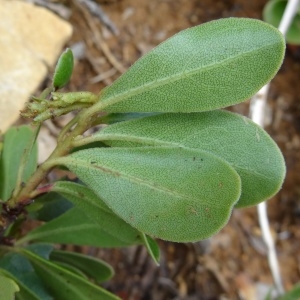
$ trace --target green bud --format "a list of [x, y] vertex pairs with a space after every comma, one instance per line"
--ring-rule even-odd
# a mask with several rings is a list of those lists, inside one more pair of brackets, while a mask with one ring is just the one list
[[59, 89], [66, 85], [70, 79], [73, 71], [74, 61], [73, 54], [71, 50], [72, 49], [67, 48], [61, 55], [57, 63], [54, 74], [53, 78], [53, 82], [52, 84], [55, 90]]

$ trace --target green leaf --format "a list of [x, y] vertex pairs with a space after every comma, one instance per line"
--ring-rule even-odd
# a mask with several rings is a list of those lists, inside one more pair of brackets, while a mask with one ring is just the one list
[[295, 285], [290, 291], [289, 291], [284, 295], [278, 298], [278, 300], [295, 300], [300, 299], [300, 284]]
[[228, 162], [238, 173], [241, 178], [242, 184], [242, 193], [236, 207], [244, 207], [258, 204], [258, 203], [268, 199], [278, 192], [283, 182], [285, 175], [285, 165], [283, 157], [277, 145], [263, 129], [247, 118], [230, 112], [219, 110], [209, 112], [185, 114], [163, 114], [120, 123], [108, 126], [94, 135], [92, 139], [104, 141], [113, 146], [139, 146], [143, 145], [154, 146], [165, 145], [182, 146], [195, 149], [200, 149], [212, 153]]
[[53, 78], [53, 82], [52, 84], [55, 89], [57, 89], [61, 88], [67, 84], [71, 77], [73, 71], [74, 61], [73, 54], [71, 49], [67, 48], [60, 56], [56, 66]]
[[16, 300], [42, 300], [44, 299], [40, 298], [34, 294], [33, 294], [31, 290], [23, 288], [23, 289], [19, 290], [21, 291], [16, 294]]
[[78, 299], [84, 300], [85, 299], [98, 299], [105, 300], [120, 299], [100, 287], [95, 285], [79, 276], [43, 258], [28, 250], [22, 249], [22, 254], [28, 258], [39, 276], [43, 281], [53, 296], [57, 299], [71, 300]]
[[85, 216], [86, 216], [96, 224], [99, 225], [99, 228], [115, 239], [122, 241], [124, 246], [135, 243], [140, 243], [141, 241], [139, 236], [140, 234], [137, 230], [128, 224], [114, 213], [97, 195], [87, 187], [82, 185], [71, 182], [61, 181], [63, 182], [56, 182], [51, 190], [59, 193], [65, 197], [70, 201], [83, 212]]
[[240, 178], [233, 168], [224, 161], [204, 151], [192, 150], [183, 148], [163, 147], [154, 148], [150, 147], [143, 147], [139, 148], [106, 148], [82, 150], [60, 159], [58, 163], [66, 166], [73, 172], [88, 186], [117, 214], [127, 222], [140, 231], [155, 237], [172, 241], [182, 242], [195, 241], [209, 237], [222, 228], [228, 220], [233, 206], [237, 201], [240, 195]]
[[15, 293], [19, 291], [19, 288], [16, 282], [2, 274], [1, 273], [1, 268], [0, 270], [0, 299], [10, 300], [14, 300], [15, 298]]
[[65, 263], [74, 267], [81, 271], [91, 279], [95, 280], [98, 283], [109, 280], [114, 274], [114, 272], [111, 266], [105, 262], [99, 259], [89, 256], [73, 252], [62, 251], [60, 250], [56, 250], [51, 253], [50, 258], [51, 261], [60, 262]]
[[76, 275], [77, 275], [84, 278], [84, 279], [88, 279], [88, 278], [83, 272], [69, 264], [61, 262], [55, 261], [53, 261], [55, 264], [75, 274]]
[[[28, 250], [38, 255], [47, 260], [50, 260], [50, 256], [53, 252], [54, 247], [50, 244], [35, 244], [35, 243], [25, 247]], [[75, 268], [69, 265], [65, 264], [64, 265], [60, 263], [55, 262], [55, 263], [68, 270], [86, 279], [88, 278], [82, 273], [82, 272]]]
[[9, 253], [0, 259], [0, 268], [5, 270], [7, 275], [17, 283], [21, 291], [17, 294], [17, 298], [21, 299], [32, 300], [52, 300], [54, 299], [46, 290], [41, 279], [37, 275], [34, 270], [28, 259], [21, 255], [17, 253]]
[[28, 250], [48, 260], [49, 260], [50, 254], [53, 251], [54, 247], [53, 245], [46, 243], [40, 243], [38, 244], [32, 244], [25, 247]]
[[[5, 201], [9, 199], [16, 185], [19, 167], [20, 167], [21, 158], [26, 148], [30, 147], [29, 142], [32, 140], [34, 133], [28, 126], [21, 126], [19, 127], [14, 127], [9, 129], [4, 136], [4, 143], [0, 163], [0, 199]], [[30, 176], [35, 170], [37, 165], [37, 147], [36, 143], [35, 143], [25, 166], [22, 181], [26, 183], [27, 180]]]
[[160, 113], [111, 113], [104, 116], [99, 117], [99, 121], [98, 123], [97, 119], [95, 123], [100, 124], [112, 124], [116, 123], [130, 120], [159, 114]]
[[230, 18], [213, 21], [181, 31], [155, 48], [135, 63], [132, 67], [110, 86], [104, 89], [100, 96], [99, 108], [112, 112], [192, 112], [212, 110], [241, 102], [253, 95], [276, 74], [283, 60], [285, 49], [285, 41], [281, 33], [275, 28], [259, 20], [240, 18]]
[[[267, 22], [271, 24], [276, 27], [280, 26], [279, 25], [285, 10], [286, 6], [288, 2], [287, 0], [270, 0], [272, 1], [268, 1], [264, 8], [263, 13], [263, 19]], [[286, 35], [286, 39], [288, 43], [298, 45], [300, 44], [300, 26], [299, 28], [300, 20], [300, 15], [298, 10], [298, 14], [295, 15], [290, 26]]]
[[57, 193], [51, 192], [49, 192], [36, 199], [35, 200], [34, 204], [29, 206], [30, 210], [32, 206], [41, 207], [41, 208], [37, 210], [30, 213], [30, 216], [35, 219], [42, 221], [48, 222], [58, 217], [73, 207], [73, 204], [64, 197]]
[[160, 250], [158, 245], [155, 240], [151, 238], [152, 237], [146, 235], [142, 233], [142, 237], [144, 241], [144, 243], [147, 249], [149, 254], [156, 264], [157, 265], [159, 266], [160, 254]]
[[120, 235], [123, 239], [120, 239], [106, 232], [104, 228], [95, 223], [95, 222], [85, 215], [83, 211], [75, 207], [71, 209], [64, 214], [53, 220], [43, 225], [38, 227], [30, 232], [17, 243], [21, 244], [30, 241], [35, 241], [53, 243], [84, 245], [88, 245], [98, 247], [122, 247], [140, 243], [140, 241], [137, 236], [132, 236], [132, 238], [124, 241], [124, 235]]

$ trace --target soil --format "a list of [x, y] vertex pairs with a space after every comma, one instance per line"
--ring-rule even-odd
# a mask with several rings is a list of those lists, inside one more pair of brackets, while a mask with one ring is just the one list
[[[111, 250], [83, 248], [79, 250], [91, 253], [105, 260], [115, 268], [116, 276], [104, 286], [124, 299], [136, 300], [143, 299], [188, 299], [260, 299], [273, 283], [257, 217], [256, 208], [234, 210], [230, 223], [219, 233], [209, 240], [193, 244], [177, 244], [159, 241], [162, 256], [160, 266], [156, 267], [142, 246]], [[111, 83], [135, 61], [156, 45], [180, 30], [212, 20], [224, 17], [244, 17], [261, 19], [263, 8], [267, 1], [263, 0], [250, 1], [244, 0], [211, 1], [207, 0], [139, 0], [99, 1], [102, 9], [119, 31], [117, 36], [77, 1], [65, 1], [65, 5], [72, 10], [70, 21], [74, 27], [74, 34], [69, 44], [71, 46], [78, 42], [83, 42], [86, 48], [83, 56], [77, 61], [73, 78], [67, 89], [74, 91], [85, 90], [96, 92]], [[300, 86], [299, 81], [300, 59], [294, 47], [287, 50], [285, 61], [276, 78], [272, 81], [268, 101], [270, 123], [266, 129], [277, 143], [283, 152], [287, 166], [287, 175], [282, 190], [272, 199], [267, 202], [270, 221], [276, 245], [284, 286], [287, 291], [300, 279], [300, 175]], [[248, 102], [232, 108], [237, 112], [248, 115]], [[96, 82], [100, 74], [102, 81]], [[258, 289], [258, 295], [253, 295]]]

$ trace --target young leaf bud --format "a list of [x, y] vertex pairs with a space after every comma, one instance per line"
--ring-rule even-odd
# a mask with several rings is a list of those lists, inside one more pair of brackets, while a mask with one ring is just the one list
[[55, 90], [59, 89], [66, 85], [70, 79], [72, 74], [74, 62], [73, 54], [71, 50], [72, 49], [67, 48], [60, 56], [56, 66], [53, 78], [53, 83], [52, 83]]

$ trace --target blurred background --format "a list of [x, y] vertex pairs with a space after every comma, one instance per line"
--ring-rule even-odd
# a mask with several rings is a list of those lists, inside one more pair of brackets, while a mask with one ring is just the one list
[[[266, 0], [227, 0], [222, 1], [196, 0], [114, 0], [16, 1], [0, 0], [0, 112], [0, 124], [4, 126], [4, 119], [8, 119], [6, 125], [28, 122], [17, 117], [19, 111], [32, 93], [36, 95], [49, 84], [58, 55], [66, 47], [72, 48], [76, 59], [74, 72], [71, 80], [63, 91], [79, 91], [84, 90], [98, 93], [122, 74], [131, 64], [158, 44], [179, 31], [212, 20], [228, 17], [243, 17], [261, 19]], [[63, 247], [102, 258], [114, 267], [116, 276], [104, 286], [124, 299], [136, 300], [193, 299], [211, 300], [216, 299], [262, 299], [272, 285], [272, 278], [268, 265], [266, 251], [257, 219], [256, 208], [234, 210], [230, 223], [212, 239], [193, 244], [178, 244], [159, 241], [162, 256], [160, 267], [155, 266], [144, 247], [140, 246], [121, 249], [100, 249], [88, 247], [68, 246]], [[300, 49], [294, 45], [288, 45], [284, 64], [271, 84], [266, 117], [266, 129], [282, 150], [287, 163], [287, 176], [282, 190], [272, 199], [268, 200], [268, 211], [285, 289], [289, 289], [299, 281], [300, 275], [300, 96]], [[55, 138], [60, 129], [72, 116], [68, 115], [53, 122], [48, 120], [43, 127], [39, 141], [40, 161], [44, 160], [55, 146]], [[249, 101], [229, 109], [247, 116], [249, 112]], [[41, 15], [44, 10], [52, 16], [47, 19]], [[6, 127], [0, 127], [5, 132]], [[20, 103], [16, 99], [23, 99]]]

